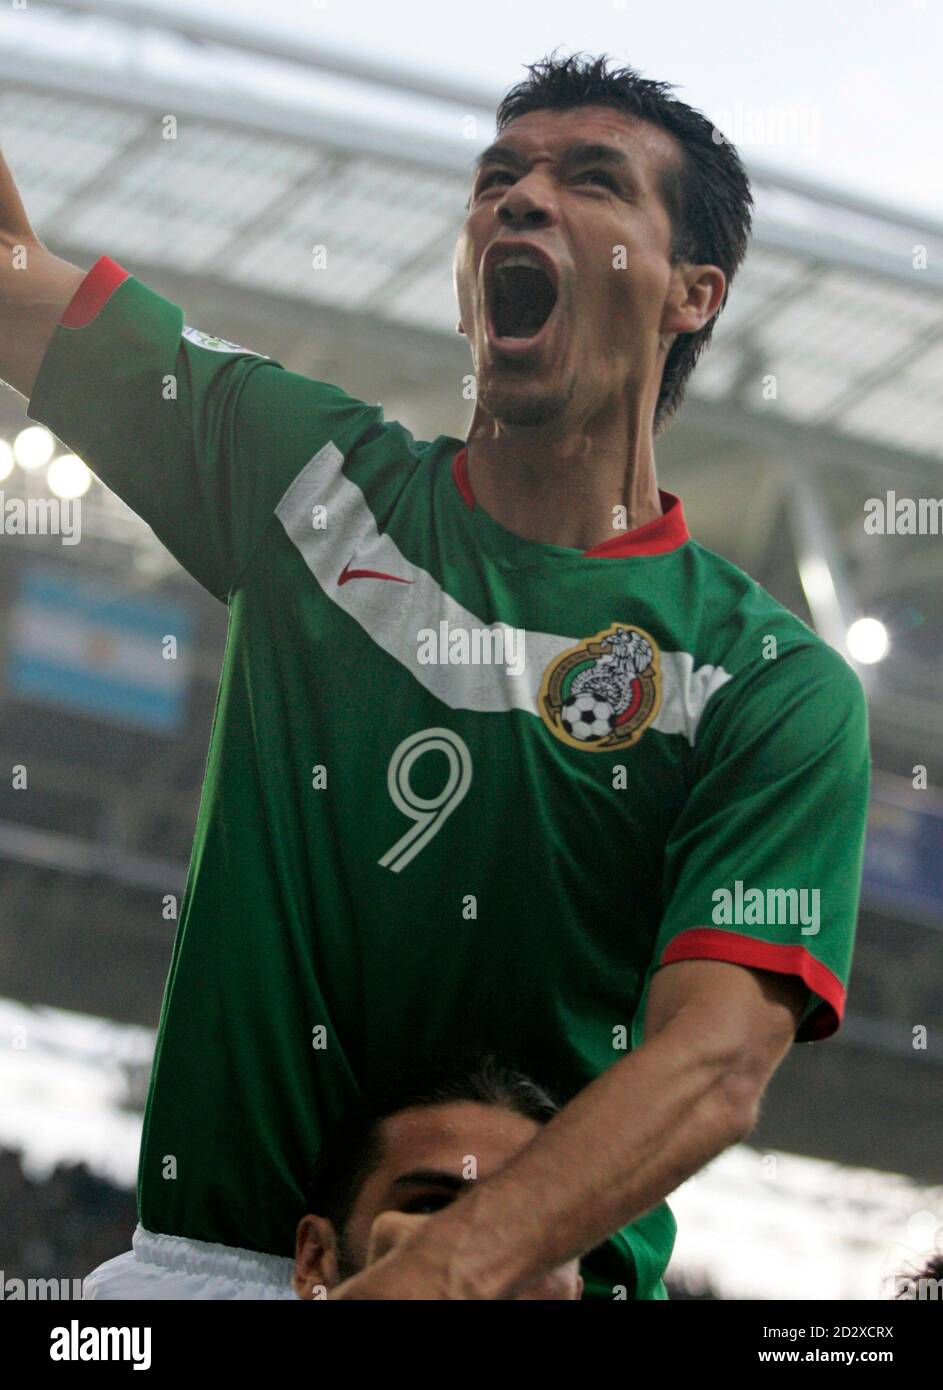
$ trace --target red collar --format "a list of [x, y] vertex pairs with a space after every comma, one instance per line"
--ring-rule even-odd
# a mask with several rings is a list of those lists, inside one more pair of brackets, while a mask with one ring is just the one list
[[[663, 510], [662, 515], [622, 535], [615, 535], [582, 553], [586, 558], [623, 558], [633, 556], [649, 556], [669, 552], [681, 546], [690, 538], [679, 497], [659, 488], [659, 496]], [[467, 470], [467, 448], [463, 447], [455, 456], [452, 467], [452, 475], [459, 492], [469, 509], [476, 505]]]

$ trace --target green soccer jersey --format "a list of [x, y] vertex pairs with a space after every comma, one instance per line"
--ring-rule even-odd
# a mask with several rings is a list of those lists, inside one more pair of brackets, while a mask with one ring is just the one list
[[[43, 361], [29, 408], [145, 519], [189, 573], [229, 607], [228, 636], [189, 874], [160, 1022], [140, 1157], [139, 1218], [148, 1230], [288, 1255], [322, 1133], [366, 1087], [414, 1062], [487, 1048], [569, 1098], [641, 1041], [648, 984], [660, 965], [695, 957], [798, 975], [809, 991], [797, 1039], [822, 1039], [839, 1026], [853, 943], [869, 780], [865, 700], [857, 676], [841, 657], [741, 571], [689, 538], [678, 498], [662, 492], [662, 517], [586, 552], [516, 537], [474, 502], [460, 439], [419, 442], [381, 410], [242, 348], [185, 327], [182, 311], [103, 257], [66, 311]], [[659, 1299], [676, 1227], [661, 1203], [584, 1260], [589, 1296]]]

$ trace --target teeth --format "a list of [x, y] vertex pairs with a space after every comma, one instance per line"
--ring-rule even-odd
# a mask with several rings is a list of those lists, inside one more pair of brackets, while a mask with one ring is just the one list
[[544, 265], [540, 258], [530, 252], [521, 252], [512, 254], [502, 259], [495, 267], [495, 271], [501, 271], [514, 266], [524, 266], [544, 270]]

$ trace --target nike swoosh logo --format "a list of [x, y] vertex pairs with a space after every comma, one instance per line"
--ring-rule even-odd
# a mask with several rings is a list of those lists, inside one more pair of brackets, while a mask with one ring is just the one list
[[390, 580], [394, 582], [411, 583], [416, 581], [382, 572], [368, 569], [349, 569], [350, 561], [348, 561], [337, 580], [338, 587], [355, 578], [370, 578]]

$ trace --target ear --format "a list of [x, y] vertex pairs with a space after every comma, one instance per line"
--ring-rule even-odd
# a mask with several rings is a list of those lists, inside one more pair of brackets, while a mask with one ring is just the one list
[[458, 334], [465, 336], [465, 331], [461, 320], [459, 320], [456, 330]]
[[337, 1260], [337, 1242], [335, 1230], [331, 1222], [325, 1218], [310, 1214], [302, 1218], [297, 1227], [293, 1287], [299, 1299], [314, 1300], [319, 1288], [330, 1289], [340, 1283]]
[[711, 265], [683, 265], [676, 267], [664, 306], [660, 334], [696, 333], [707, 324], [720, 307], [726, 287], [726, 278], [721, 268]]

